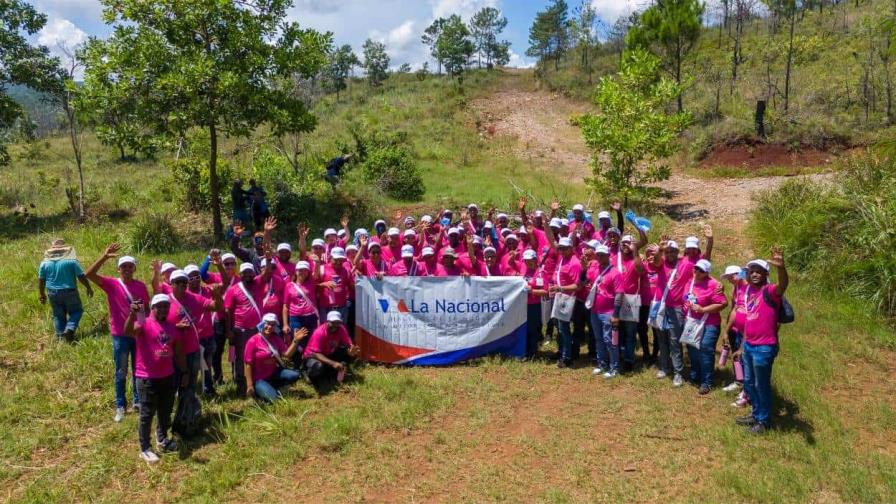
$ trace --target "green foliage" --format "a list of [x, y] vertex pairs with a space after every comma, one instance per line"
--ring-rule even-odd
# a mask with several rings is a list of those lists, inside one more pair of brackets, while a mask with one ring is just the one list
[[437, 49], [447, 74], [456, 75], [463, 71], [472, 56], [475, 49], [473, 42], [470, 38], [470, 32], [466, 25], [458, 15], [454, 14], [445, 20], [440, 37], [437, 42]]
[[772, 244], [782, 244], [785, 248], [791, 265], [824, 288], [841, 290], [851, 296], [868, 300], [889, 317], [896, 314], [896, 259], [893, 255], [896, 239], [892, 224], [896, 219], [896, 159], [869, 153], [849, 159], [832, 183], [815, 183], [804, 180], [793, 180], [759, 196], [750, 228], [760, 248], [766, 248]]
[[336, 92], [338, 97], [339, 93], [347, 88], [347, 80], [353, 68], [360, 65], [361, 63], [348, 44], [344, 44], [334, 51], [329, 55], [329, 62], [326, 68], [326, 78], [329, 89]]
[[363, 125], [353, 130], [358, 155], [361, 162], [361, 170], [364, 180], [394, 199], [406, 201], [420, 201], [425, 191], [423, 180], [411, 149], [407, 141], [408, 135], [402, 131], [388, 131]]
[[182, 241], [172, 221], [171, 216], [165, 213], [151, 212], [140, 216], [127, 227], [127, 242], [132, 249], [140, 253], [149, 252], [162, 253], [177, 251]]
[[486, 67], [490, 68], [494, 65], [503, 67], [509, 60], [509, 49], [510, 43], [506, 41], [499, 42], [498, 37], [506, 27], [508, 22], [506, 17], [502, 16], [500, 11], [493, 7], [484, 7], [472, 16], [469, 23], [469, 29], [477, 56], [478, 67], [482, 69], [483, 59]]
[[367, 78], [370, 85], [374, 87], [381, 85], [388, 76], [388, 69], [390, 60], [385, 50], [385, 46], [382, 42], [378, 42], [371, 39], [367, 39], [362, 46], [363, 52], [363, 66], [367, 74]]
[[594, 151], [593, 160], [594, 176], [587, 182], [600, 194], [638, 200], [650, 196], [655, 191], [646, 185], [669, 177], [669, 168], [661, 161], [672, 154], [677, 146], [676, 138], [689, 124], [690, 116], [684, 113], [669, 114], [665, 109], [681, 89], [673, 82], [659, 75], [659, 59], [639, 49], [628, 53], [620, 71], [615, 77], [603, 77], [598, 85], [594, 100], [600, 110], [597, 114], [589, 114], [576, 119], [582, 130], [587, 145]]
[[559, 70], [559, 62], [568, 49], [570, 42], [568, 15], [568, 7], [565, 0], [554, 0], [546, 10], [538, 12], [529, 32], [529, 47], [526, 52], [528, 56], [538, 58], [540, 64], [544, 65], [547, 60], [553, 59], [555, 64], [555, 70]]
[[[0, 131], [12, 127], [23, 114], [22, 107], [5, 92], [8, 85], [25, 85], [36, 90], [56, 93], [62, 89], [57, 59], [50, 57], [48, 49], [42, 46], [32, 46], [21, 32], [31, 37], [44, 27], [47, 19], [45, 15], [36, 11], [32, 6], [21, 0], [4, 0], [0, 5]], [[8, 164], [11, 160], [2, 137], [0, 137], [0, 166]]]
[[[166, 162], [174, 179], [177, 197], [184, 209], [196, 212], [209, 210], [212, 206], [212, 195], [210, 189], [210, 180], [208, 163], [205, 158], [192, 154], [171, 160]], [[229, 188], [235, 177], [233, 170], [228, 162], [223, 160], [218, 163], [217, 170], [218, 178], [222, 187]], [[224, 208], [226, 191], [218, 191], [218, 205]]]
[[425, 29], [423, 34], [421, 37], [421, 42], [430, 48], [430, 54], [436, 61], [438, 66], [437, 71], [438, 75], [442, 73], [442, 62], [443, 60], [438, 43], [442, 33], [445, 24], [447, 20], [442, 17], [436, 19]]

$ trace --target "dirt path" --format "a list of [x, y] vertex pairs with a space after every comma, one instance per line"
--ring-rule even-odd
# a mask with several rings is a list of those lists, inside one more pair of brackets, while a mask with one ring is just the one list
[[[584, 143], [580, 130], [568, 122], [571, 115], [588, 112], [588, 106], [551, 93], [516, 89], [500, 90], [486, 99], [474, 101], [471, 105], [477, 117], [481, 135], [487, 138], [502, 137], [514, 137], [518, 139], [514, 152], [522, 159], [532, 160], [540, 168], [582, 179], [590, 174], [590, 151]], [[675, 169], [671, 178], [657, 185], [667, 192], [666, 214], [683, 223], [707, 220], [724, 221], [737, 225], [745, 221], [752, 205], [752, 194], [774, 187], [790, 177], [776, 176], [738, 179], [700, 178], [687, 175]], [[816, 174], [807, 176], [819, 180], [826, 178], [829, 174]]]

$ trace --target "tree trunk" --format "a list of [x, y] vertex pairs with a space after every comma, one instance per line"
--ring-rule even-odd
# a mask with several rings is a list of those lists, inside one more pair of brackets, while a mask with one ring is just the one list
[[785, 75], [784, 106], [785, 114], [789, 108], [789, 100], [790, 84], [793, 49], [794, 34], [796, 18], [796, 11], [791, 12], [789, 39], [789, 43], [787, 57]]
[[119, 149], [120, 153], [120, 160], [123, 161], [125, 160], [125, 153], [123, 143], [119, 142], [117, 145]]
[[216, 169], [217, 159], [217, 146], [218, 142], [217, 135], [216, 126], [214, 122], [209, 125], [210, 143], [209, 176], [213, 223], [213, 230], [215, 239], [220, 240], [224, 238], [220, 204], [220, 192], [218, 176]]
[[681, 60], [682, 60], [680, 40], [676, 47], [676, 59], [675, 63], [676, 67], [675, 72], [675, 77], [676, 83], [679, 87], [679, 91], [677, 97], [677, 110], [679, 113], [683, 112], [683, 90], [680, 88], [681, 84]]
[[885, 83], [886, 111], [886, 123], [889, 125], [893, 124], [892, 107], [892, 82], [890, 68], [890, 55], [892, 39], [892, 33], [885, 33], [885, 45], [880, 54], [884, 71]]
[[766, 107], [766, 101], [759, 100], [756, 104], [755, 116], [754, 117], [757, 136], [760, 138], [765, 139], [766, 135], [764, 124], [764, 115]]

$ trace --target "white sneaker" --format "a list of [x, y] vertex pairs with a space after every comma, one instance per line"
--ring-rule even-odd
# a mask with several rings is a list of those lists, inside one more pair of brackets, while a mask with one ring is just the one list
[[595, 367], [592, 372], [592, 375], [596, 376], [601, 374], [603, 373], [603, 369], [599, 367]]
[[721, 389], [725, 392], [735, 392], [741, 389], [741, 384], [737, 382], [733, 382]]
[[660, 370], [656, 373], [656, 378], [659, 379], [663, 379], [667, 377], [666, 371]]
[[146, 462], [151, 464], [158, 463], [160, 459], [153, 451], [149, 450], [145, 450], [140, 453], [140, 457]]
[[684, 382], [682, 377], [680, 374], [676, 373], [674, 376], [673, 381], [673, 385], [674, 387], [678, 387], [682, 386]]
[[125, 413], [125, 408], [119, 407], [115, 409], [114, 422], [119, 423], [123, 420]]
[[611, 379], [616, 378], [618, 374], [616, 370], [612, 370], [603, 374], [604, 379]]

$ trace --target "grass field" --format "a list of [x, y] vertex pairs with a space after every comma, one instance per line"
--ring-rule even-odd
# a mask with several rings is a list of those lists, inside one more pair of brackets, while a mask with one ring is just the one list
[[[819, 292], [807, 278], [795, 277], [788, 295], [797, 309], [797, 323], [785, 328], [774, 378], [777, 429], [762, 438], [751, 437], [733, 424], [732, 398], [717, 389], [703, 398], [691, 387], [675, 389], [648, 370], [611, 382], [593, 379], [588, 366], [562, 371], [549, 362], [525, 363], [494, 358], [442, 369], [409, 369], [364, 365], [344, 390], [319, 399], [306, 384], [294, 388], [284, 401], [267, 408], [234, 397], [232, 387], [204, 408], [209, 423], [203, 437], [189, 441], [155, 467], [144, 464], [137, 456], [136, 416], [130, 413], [122, 424], [112, 423], [112, 366], [104, 297], [89, 300], [79, 340], [70, 346], [53, 341], [49, 311], [36, 302], [35, 271], [48, 239], [59, 234], [75, 245], [86, 267], [111, 240], [126, 240], [134, 219], [148, 209], [169, 210], [185, 237], [181, 249], [165, 257], [179, 264], [202, 258], [208, 238], [188, 233], [189, 226], [208, 226], [208, 217], [179, 213], [164, 169], [155, 163], [120, 164], [90, 139], [87, 178], [99, 206], [126, 211], [117, 217], [97, 215], [85, 226], [70, 223], [60, 191], [47, 177], [65, 179], [65, 145], [60, 138], [32, 162], [19, 161], [0, 175], [4, 207], [33, 201], [37, 207], [27, 222], [5, 209], [0, 218], [7, 239], [0, 243], [0, 300], [0, 465], [1, 499], [12, 502], [328, 501], [455, 501], [892, 502], [896, 498], [896, 404], [892, 389], [896, 376], [896, 338], [883, 319], [870, 315], [863, 304], [835, 292]], [[511, 201], [507, 178], [538, 195], [581, 197], [555, 177], [544, 181], [507, 154], [504, 143], [478, 145], [473, 116], [459, 102], [441, 110], [442, 83], [427, 81], [413, 91], [387, 90], [374, 106], [411, 110], [384, 116], [410, 130], [428, 183], [421, 210], [452, 200]], [[719, 222], [716, 267], [754, 255], [740, 225]], [[499, 84], [485, 80], [468, 88], [467, 97], [484, 96]], [[138, 253], [141, 278], [148, 278], [149, 253]], [[319, 133], [323, 139], [339, 124], [323, 121]], [[429, 134], [432, 121], [443, 124], [445, 132]], [[718, 382], [731, 380], [730, 368], [719, 373]], [[382, 200], [384, 212], [399, 204]], [[465, 145], [472, 154], [463, 162]]]

